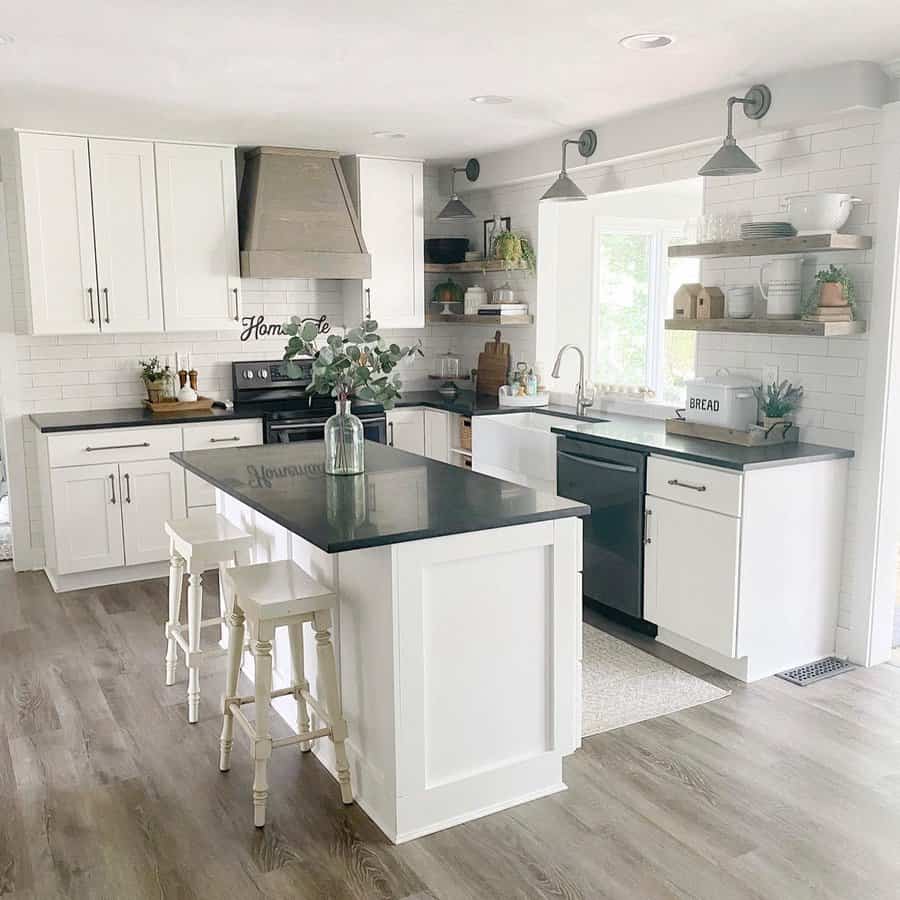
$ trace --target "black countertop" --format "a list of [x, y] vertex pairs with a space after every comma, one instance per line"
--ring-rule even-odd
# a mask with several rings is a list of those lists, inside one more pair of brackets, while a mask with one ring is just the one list
[[77, 411], [54, 413], [30, 414], [30, 420], [43, 433], [50, 433], [163, 425], [184, 424], [260, 418], [262, 413], [252, 408], [243, 408], [239, 411], [214, 408], [208, 411], [156, 414], [143, 407], [132, 407], [128, 408]]
[[735, 470], [746, 470], [854, 457], [854, 451], [799, 442], [763, 447], [746, 447], [712, 441], [667, 434], [663, 421], [611, 414], [606, 422], [591, 422], [574, 419], [571, 427], [551, 427], [553, 433], [595, 443], [648, 452]]
[[366, 472], [360, 476], [325, 476], [323, 441], [171, 453], [171, 458], [191, 472], [319, 548], [330, 553], [590, 514], [588, 505], [556, 497], [373, 442], [365, 442]]
[[497, 397], [477, 396], [472, 391], [460, 391], [456, 398], [452, 399], [444, 398], [436, 389], [426, 391], [404, 391], [401, 398], [394, 405], [399, 408], [406, 407], [428, 407], [459, 414], [471, 416], [505, 414], [526, 411], [520, 408], [510, 407], [500, 407]]

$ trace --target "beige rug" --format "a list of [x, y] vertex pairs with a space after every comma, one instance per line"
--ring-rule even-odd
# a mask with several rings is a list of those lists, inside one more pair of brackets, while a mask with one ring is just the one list
[[585, 623], [583, 629], [583, 733], [585, 737], [681, 710], [725, 697], [730, 693], [669, 664]]

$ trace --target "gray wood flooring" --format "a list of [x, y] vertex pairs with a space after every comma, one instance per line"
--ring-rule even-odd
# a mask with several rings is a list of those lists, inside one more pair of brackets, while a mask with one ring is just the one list
[[466, 898], [847, 898], [873, 900], [900, 897], [900, 669], [891, 665], [852, 673], [802, 689], [771, 678], [748, 688], [636, 636], [630, 640], [734, 691], [727, 699], [588, 739], [565, 767], [569, 791], [398, 847], [391, 846], [359, 808], [341, 806], [337, 785], [312, 757], [281, 750], [272, 757], [268, 828], [252, 828], [247, 747], [238, 736], [231, 775], [216, 771], [221, 661], [204, 679], [200, 724], [185, 722], [185, 686], [163, 687], [165, 588], [159, 581], [54, 596], [42, 573], [15, 574], [0, 565], [0, 896], [12, 898], [384, 898], [414, 900]]

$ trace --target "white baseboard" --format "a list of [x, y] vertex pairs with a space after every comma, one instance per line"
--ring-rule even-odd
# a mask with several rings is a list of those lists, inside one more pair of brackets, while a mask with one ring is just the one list
[[134, 566], [114, 568], [67, 575], [62, 575], [44, 567], [44, 570], [53, 589], [57, 593], [139, 581], [164, 577], [168, 575], [169, 565], [167, 561]]

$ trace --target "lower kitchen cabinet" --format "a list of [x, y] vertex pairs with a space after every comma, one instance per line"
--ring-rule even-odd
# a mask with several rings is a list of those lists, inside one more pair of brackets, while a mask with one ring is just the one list
[[50, 485], [53, 514], [53, 539], [55, 544], [56, 570], [68, 574], [121, 566], [125, 564], [124, 537], [120, 507], [119, 472], [118, 464], [77, 466], [57, 469], [52, 472]]
[[425, 408], [424, 413], [424, 453], [428, 458], [444, 462], [450, 462], [450, 414], [443, 411]]
[[735, 651], [737, 615], [739, 544], [739, 519], [665, 499], [649, 496], [646, 500], [647, 533], [645, 539], [644, 614], [645, 619], [731, 658]]
[[389, 445], [398, 449], [425, 456], [425, 429], [424, 410], [420, 408], [391, 409], [387, 413], [387, 441]]
[[753, 681], [834, 654], [848, 467], [846, 458], [736, 471], [652, 456], [648, 459], [644, 557], [644, 618], [659, 626], [658, 641], [745, 681]]
[[169, 544], [164, 528], [166, 520], [186, 518], [186, 506], [184, 470], [168, 459], [130, 463], [120, 466], [122, 516], [126, 565], [137, 565], [165, 560], [169, 555]]

